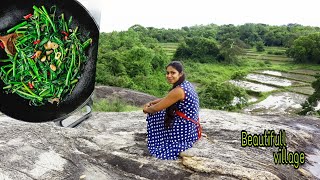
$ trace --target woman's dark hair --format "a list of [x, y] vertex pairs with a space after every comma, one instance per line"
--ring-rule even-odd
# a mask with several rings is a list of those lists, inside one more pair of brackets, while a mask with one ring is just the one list
[[[175, 114], [175, 112], [177, 109], [176, 104], [175, 106], [175, 102], [174, 104], [170, 106], [167, 108], [166, 109], [165, 120], [164, 118], [165, 128], [167, 129], [171, 127], [172, 127]], [[166, 67], [166, 68], [170, 66], [177, 70], [179, 73], [183, 73], [183, 74], [176, 83], [175, 82], [170, 90], [170, 91], [172, 90], [181, 84], [185, 79], [185, 75], [182, 64], [178, 61], [171, 61]]]

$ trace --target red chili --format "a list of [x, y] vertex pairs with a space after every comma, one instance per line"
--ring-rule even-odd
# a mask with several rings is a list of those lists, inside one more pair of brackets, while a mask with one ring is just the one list
[[0, 41], [0, 47], [3, 49], [5, 49], [4, 45], [2, 41]]
[[39, 38], [38, 40], [34, 41], [33, 44], [35, 45], [40, 43], [40, 42]]
[[35, 53], [30, 57], [33, 59], [36, 57], [36, 53]]
[[23, 16], [25, 20], [26, 19], [27, 20], [28, 19], [32, 16], [31, 12], [30, 14]]
[[28, 85], [30, 89], [33, 89], [34, 87], [32, 83], [30, 82], [28, 82]]
[[61, 31], [61, 33], [68, 37], [70, 35], [66, 32], [64, 31]]

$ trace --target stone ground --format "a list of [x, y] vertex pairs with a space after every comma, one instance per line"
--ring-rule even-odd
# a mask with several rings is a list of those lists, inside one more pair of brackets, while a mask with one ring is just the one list
[[[53, 122], [45, 123], [26, 123], [12, 119], [4, 115], [0, 116], [0, 179], [12, 180], [21, 179], [25, 180], [70, 179], [102, 180], [109, 179], [243, 179], [320, 179], [319, 173], [320, 165], [318, 160], [320, 156], [320, 122], [318, 118], [306, 117], [258, 116], [203, 109], [200, 113], [204, 136], [190, 149], [184, 152], [177, 161], [163, 161], [150, 156], [146, 147], [146, 115], [140, 111], [120, 113], [95, 113], [77, 128], [63, 128], [55, 126]], [[297, 169], [290, 165], [275, 165], [272, 153], [279, 150], [275, 147], [241, 147], [241, 131], [245, 129], [248, 133], [255, 134], [263, 133], [264, 129], [273, 130], [278, 133], [280, 129], [285, 130], [288, 152], [303, 151], [306, 155], [306, 162]]]

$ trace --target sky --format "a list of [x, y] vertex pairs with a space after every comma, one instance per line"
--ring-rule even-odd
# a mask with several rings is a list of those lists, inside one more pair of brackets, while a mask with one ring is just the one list
[[176, 29], [184, 26], [188, 26], [214, 24], [220, 25], [227, 24], [241, 25], [247, 23], [262, 23], [272, 25], [286, 25], [290, 23], [295, 23], [307, 26], [316, 26], [320, 27], [320, 17], [319, 4], [317, 0], [240, 0], [155, 0], [79, 0], [90, 11], [97, 20], [100, 25], [100, 32], [123, 31], [136, 24], [139, 24], [145, 27], [168, 28]]

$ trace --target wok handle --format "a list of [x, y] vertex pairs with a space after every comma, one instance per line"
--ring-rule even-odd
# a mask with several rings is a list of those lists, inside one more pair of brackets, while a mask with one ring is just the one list
[[[55, 124], [61, 127], [67, 127], [72, 128], [76, 127], [80, 124], [87, 119], [92, 116], [91, 111], [92, 113], [92, 106], [93, 102], [91, 97], [90, 96], [90, 100], [80, 109], [76, 112], [80, 112], [81, 116], [81, 117], [75, 120], [73, 119], [78, 118], [76, 117], [80, 115], [69, 116], [68, 118], [57, 121], [55, 121]], [[85, 107], [86, 112], [84, 114], [81, 112]], [[69, 122], [72, 121], [71, 123]], [[65, 122], [67, 123], [64, 123]]]

